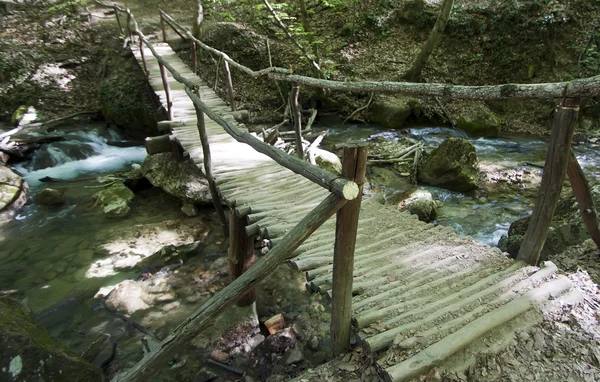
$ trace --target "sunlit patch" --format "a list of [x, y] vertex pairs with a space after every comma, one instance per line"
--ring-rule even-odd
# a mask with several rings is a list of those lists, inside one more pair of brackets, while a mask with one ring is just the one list
[[43, 86], [52, 85], [56, 85], [63, 89], [68, 89], [68, 85], [77, 77], [72, 74], [67, 70], [63, 68], [56, 64], [44, 64], [46, 65], [41, 65], [33, 76], [31, 80]]

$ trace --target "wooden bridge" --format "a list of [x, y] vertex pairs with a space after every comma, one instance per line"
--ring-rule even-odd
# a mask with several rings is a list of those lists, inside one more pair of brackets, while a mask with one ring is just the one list
[[[230, 270], [237, 279], [207, 302], [136, 366], [114, 380], [147, 380], [168, 360], [182, 343], [206, 328], [212, 318], [244, 295], [248, 302], [252, 302], [252, 287], [285, 260], [297, 271], [305, 272], [308, 291], [325, 294], [333, 303], [332, 334], [335, 343], [342, 341], [342, 350], [349, 346], [350, 329], [355, 332], [361, 344], [376, 355], [381, 371], [388, 381], [406, 381], [428, 373], [433, 367], [468, 367], [481, 352], [497, 350], [510, 339], [516, 329], [535, 325], [541, 318], [536, 312], [549, 299], [573, 300], [578, 295], [566, 277], [558, 274], [555, 264], [545, 262], [540, 268], [509, 259], [499, 250], [457, 235], [451, 228], [422, 223], [414, 217], [368, 199], [361, 200], [361, 184], [364, 180], [364, 147], [349, 147], [344, 150], [343, 177], [324, 171], [283, 153], [252, 136], [235, 122], [231, 109], [179, 57], [166, 42], [151, 42], [142, 34], [129, 11], [111, 5], [117, 14], [125, 15], [133, 26], [127, 35], [136, 58], [148, 76], [148, 81], [169, 113], [169, 120], [159, 123], [172, 134], [167, 143], [177, 140], [193, 161], [205, 171], [225, 227], [220, 199], [229, 207]], [[270, 252], [253, 266], [252, 243], [254, 238], [269, 239], [272, 245]], [[160, 20], [189, 38], [195, 50], [201, 43], [163, 12]]]

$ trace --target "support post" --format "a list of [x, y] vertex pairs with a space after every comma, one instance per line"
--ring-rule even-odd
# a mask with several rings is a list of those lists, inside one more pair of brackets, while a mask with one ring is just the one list
[[142, 40], [140, 37], [139, 41], [139, 45], [140, 53], [142, 60], [143, 64], [143, 68], [147, 78], [149, 77], [149, 70], [148, 70], [144, 52], [144, 45]]
[[342, 175], [354, 180], [359, 185], [359, 194], [354, 200], [350, 201], [337, 212], [333, 269], [331, 333], [333, 344], [333, 354], [336, 356], [346, 351], [350, 343], [350, 336], [352, 305], [352, 291], [354, 256], [358, 223], [362, 196], [362, 190], [365, 179], [367, 156], [366, 146], [362, 145], [356, 145], [348, 147], [344, 147], [342, 169]]
[[119, 14], [117, 7], [113, 7], [113, 9], [115, 13], [116, 18], [119, 28], [119, 35], [123, 34], [123, 29]]
[[170, 86], [168, 80], [166, 69], [163, 64], [159, 62], [160, 71], [164, 89], [165, 90], [166, 100], [167, 103], [169, 120], [173, 120], [173, 114], [171, 97]]
[[126, 27], [127, 37], [130, 42], [131, 42], [132, 38], [132, 34], [130, 26], [131, 22], [131, 13], [129, 12], [128, 11], [127, 16]]
[[192, 62], [192, 69], [194, 74], [197, 73], [197, 49], [196, 44], [194, 40], [191, 40], [191, 44]]
[[[254, 249], [254, 237], [246, 234], [245, 226], [247, 225], [247, 216], [238, 216], [239, 214], [232, 210], [229, 219], [229, 237], [230, 241], [228, 262], [229, 266], [229, 271], [232, 281], [238, 278], [252, 266], [255, 262]], [[247, 293], [238, 301], [238, 306], [246, 306], [256, 302], [256, 292], [254, 288]]]
[[157, 349], [148, 354], [134, 366], [125, 372], [114, 377], [112, 382], [132, 382], [147, 381], [169, 361], [187, 343], [214, 322], [214, 318], [224, 311], [242, 296], [275, 270], [317, 229], [342, 207], [347, 201], [333, 194], [331, 194], [310, 212], [270, 250], [268, 254], [261, 258], [245, 273], [210, 298], [197, 310], [192, 314], [167, 337], [160, 344]]
[[301, 115], [299, 106], [298, 102], [299, 86], [297, 83], [294, 83], [290, 95], [290, 100], [291, 110], [295, 132], [296, 150], [298, 156], [301, 160], [304, 156], [302, 141], [302, 136]]
[[166, 33], [164, 17], [163, 16], [161, 12], [160, 17], [160, 23], [162, 34], [163, 42], [167, 42], [167, 37]]
[[518, 254], [518, 259], [526, 262], [531, 265], [537, 265], [560, 194], [564, 182], [570, 155], [572, 137], [578, 117], [580, 100], [573, 98], [565, 98], [555, 111], [552, 124], [552, 131], [540, 188], [532, 216], [529, 223], [528, 228]]
[[228, 86], [228, 94], [231, 110], [231, 111], [235, 111], [235, 107], [234, 96], [232, 81], [230, 69], [227, 60], [223, 60], [225, 69]]
[[589, 186], [582, 169], [572, 149], [571, 151], [567, 171], [568, 176], [570, 181], [571, 187], [578, 203], [581, 215], [585, 225], [592, 239], [600, 249], [600, 232], [597, 219], [597, 214], [591, 192]]
[[220, 197], [214, 178], [212, 171], [211, 153], [210, 150], [207, 133], [206, 132], [204, 114], [196, 104], [194, 104], [197, 117], [197, 125], [202, 146], [205, 175], [209, 184], [209, 187], [215, 209], [220, 220], [225, 237], [229, 235], [227, 222], [222, 205]]

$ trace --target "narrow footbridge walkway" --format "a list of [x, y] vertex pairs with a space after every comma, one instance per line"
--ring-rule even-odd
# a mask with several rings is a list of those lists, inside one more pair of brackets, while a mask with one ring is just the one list
[[[539, 269], [508, 259], [497, 249], [480, 244], [470, 238], [460, 237], [450, 228], [420, 222], [413, 216], [381, 205], [366, 198], [362, 202], [356, 246], [353, 291], [353, 321], [359, 341], [369, 350], [377, 353], [378, 363], [389, 381], [405, 381], [427, 373], [434, 367], [455, 363], [468, 365], [477, 354], [496, 348], [510, 338], [516, 328], [535, 324], [539, 317], [535, 313], [548, 299], [563, 295], [567, 298], [571, 293], [571, 284], [566, 277], [558, 275], [556, 267], [550, 262]], [[321, 201], [329, 195], [328, 191], [284, 167], [245, 144], [237, 142], [218, 124], [207, 118], [206, 127], [211, 150], [213, 173], [222, 198], [231, 207], [249, 212], [247, 231], [275, 243]], [[295, 269], [306, 273], [306, 286], [311, 291], [331, 296], [335, 221], [333, 217], [322, 226], [290, 256], [289, 264]], [[168, 74], [172, 100], [173, 117], [170, 123], [172, 133], [201, 168], [203, 157], [194, 106], [185, 91], [185, 87]], [[185, 78], [199, 85], [199, 98], [230, 122], [234, 121], [228, 106], [186, 66], [167, 43], [154, 43], [155, 50]], [[166, 97], [158, 63], [148, 48], [144, 48], [150, 84], [167, 109]], [[143, 66], [139, 47], [134, 47], [134, 55]]]

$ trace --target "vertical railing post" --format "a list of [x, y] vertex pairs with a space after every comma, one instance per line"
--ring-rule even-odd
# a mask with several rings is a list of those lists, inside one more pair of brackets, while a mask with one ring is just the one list
[[235, 107], [234, 96], [232, 81], [231, 74], [228, 61], [224, 59], [223, 61], [224, 63], [224, 67], [226, 72], [226, 76], [228, 85], [228, 94], [231, 110], [231, 111], [235, 111]]
[[145, 57], [144, 48], [144, 44], [142, 39], [140, 36], [139, 41], [139, 45], [140, 53], [142, 60], [143, 64], [143, 68], [147, 78], [149, 78], [149, 74], [150, 74], [148, 69]]
[[[214, 178], [212, 171], [212, 164], [210, 148], [205, 126], [204, 112], [194, 103], [194, 105], [197, 117], [197, 126], [202, 147], [204, 170], [206, 178], [209, 184], [209, 187], [213, 201], [214, 206], [222, 226], [225, 237], [228, 236], [228, 224], [225, 216], [220, 197]], [[200, 99], [199, 90], [197, 94]]]
[[553, 117], [551, 136], [543, 172], [542, 180], [533, 212], [523, 241], [518, 254], [518, 259], [526, 262], [531, 265], [537, 265], [557, 204], [565, 178], [570, 154], [573, 133], [578, 118], [580, 99], [566, 98], [558, 105]]
[[299, 87], [298, 83], [294, 83], [290, 95], [290, 103], [291, 111], [295, 133], [296, 150], [298, 157], [302, 159], [304, 156], [302, 141], [302, 136], [301, 115], [298, 101]]
[[126, 25], [126, 29], [128, 41], [132, 42], [132, 35], [130, 26], [131, 22], [131, 11], [130, 13], [128, 9], [127, 16]]
[[170, 86], [168, 80], [166, 69], [163, 64], [159, 62], [160, 71], [164, 89], [165, 91], [167, 105], [168, 111], [168, 116], [169, 120], [173, 120], [173, 114], [171, 97]]
[[335, 238], [333, 270], [331, 331], [333, 346], [333, 354], [336, 356], [346, 351], [350, 343], [350, 337], [352, 306], [352, 289], [354, 256], [363, 185], [365, 181], [365, 177], [367, 158], [367, 151], [363, 144], [344, 147], [342, 163], [342, 175], [356, 182], [360, 188], [357, 198], [348, 202], [337, 212], [336, 223], [336, 234]]
[[[229, 237], [230, 241], [228, 261], [230, 276], [233, 281], [239, 277], [253, 265], [255, 261], [254, 250], [254, 237], [248, 236], [245, 229], [247, 224], [247, 216], [241, 214], [236, 210], [232, 210], [229, 217]], [[256, 301], [256, 289], [252, 289], [240, 299], [237, 304], [240, 306], [246, 306], [251, 304]]]
[[119, 27], [119, 31], [120, 31], [119, 35], [123, 34], [123, 29], [120, 18], [119, 13], [119, 12], [116, 6], [112, 8], [113, 9], [115, 13], [117, 22]]
[[193, 73], [196, 74], [197, 72], [197, 50], [196, 43], [193, 39], [191, 42], [192, 64]]
[[583, 221], [592, 239], [598, 248], [600, 248], [600, 231], [598, 225], [597, 214], [590, 188], [582, 169], [572, 149], [571, 151], [567, 169], [567, 173], [574, 196], [575, 195]]
[[165, 25], [164, 19], [162, 13], [160, 15], [160, 23], [162, 32], [163, 42], [167, 42], [167, 39]]

